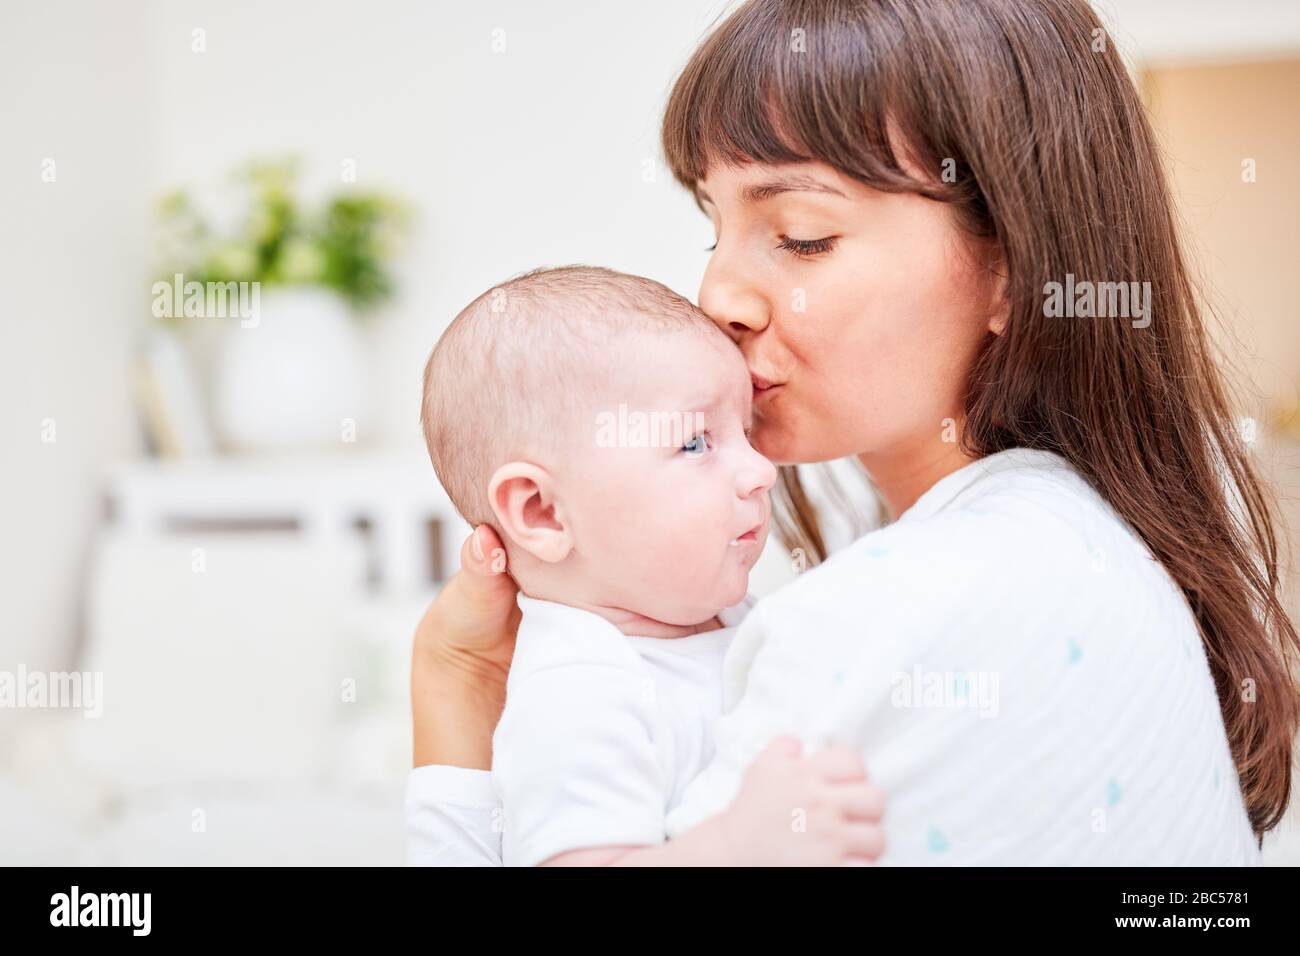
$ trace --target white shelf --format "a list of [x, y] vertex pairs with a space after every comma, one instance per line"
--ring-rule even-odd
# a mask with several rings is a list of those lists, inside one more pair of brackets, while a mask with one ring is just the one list
[[[460, 544], [470, 529], [457, 514], [424, 457], [372, 454], [272, 458], [236, 457], [181, 461], [141, 461], [124, 463], [109, 471], [110, 524], [121, 534], [155, 536], [173, 534], [238, 533], [240, 529], [290, 529], [322, 548], [342, 540], [353, 541], [361, 526], [368, 529], [382, 592], [394, 594], [421, 592], [456, 569]], [[430, 542], [430, 525], [438, 526], [436, 557]]]

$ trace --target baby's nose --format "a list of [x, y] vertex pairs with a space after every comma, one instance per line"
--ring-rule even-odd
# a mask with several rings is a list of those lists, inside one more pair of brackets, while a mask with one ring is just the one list
[[757, 452], [751, 449], [745, 466], [741, 471], [739, 479], [741, 497], [748, 497], [756, 493], [768, 491], [775, 483], [777, 476], [777, 469], [770, 461]]

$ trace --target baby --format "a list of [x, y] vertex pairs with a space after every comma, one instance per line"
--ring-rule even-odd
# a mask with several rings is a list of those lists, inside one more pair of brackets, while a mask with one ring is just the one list
[[568, 267], [527, 273], [481, 295], [458, 315], [434, 349], [425, 371], [422, 422], [434, 468], [459, 512], [472, 524], [490, 523], [504, 542], [522, 613], [502, 718], [494, 735], [492, 777], [504, 810], [502, 845], [505, 864], [650, 862], [665, 837], [665, 817], [712, 754], [711, 728], [724, 699], [724, 654], [747, 608], [748, 577], [767, 539], [774, 466], [749, 445], [752, 383], [740, 352], [697, 308], [659, 283], [598, 268]]

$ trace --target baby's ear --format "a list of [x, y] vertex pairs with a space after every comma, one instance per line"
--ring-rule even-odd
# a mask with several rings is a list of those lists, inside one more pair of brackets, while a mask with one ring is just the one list
[[489, 502], [503, 532], [516, 544], [541, 561], [553, 563], [563, 560], [572, 550], [571, 536], [557, 509], [553, 476], [544, 469], [526, 462], [510, 462], [498, 468], [490, 480], [488, 490]]

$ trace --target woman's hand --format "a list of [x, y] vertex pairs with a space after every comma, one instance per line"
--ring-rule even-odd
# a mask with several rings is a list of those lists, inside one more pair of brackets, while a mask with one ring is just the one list
[[504, 704], [506, 678], [513, 653], [520, 612], [516, 602], [517, 587], [506, 571], [505, 549], [492, 529], [483, 524], [467, 539], [460, 552], [461, 569], [448, 580], [420, 622], [414, 640], [411, 675], [414, 765], [446, 764], [476, 769], [491, 768], [491, 738]]
[[801, 756], [801, 743], [793, 737], [779, 737], [770, 742], [747, 769], [739, 792], [728, 808], [664, 844], [646, 847], [597, 847], [561, 853], [542, 864], [548, 866], [841, 866], [873, 864], [884, 851], [884, 833], [880, 822], [885, 803], [883, 791], [868, 783], [860, 755], [844, 746], [829, 746], [810, 757]]
[[701, 826], [717, 826], [730, 865], [777, 866], [816, 866], [861, 865], [874, 862], [884, 851], [884, 835], [881, 822], [885, 801], [883, 792], [867, 781], [866, 771], [859, 753], [842, 746], [828, 746], [812, 756], [801, 756], [801, 742], [789, 736], [774, 739], [747, 769], [739, 792], [730, 807]]

